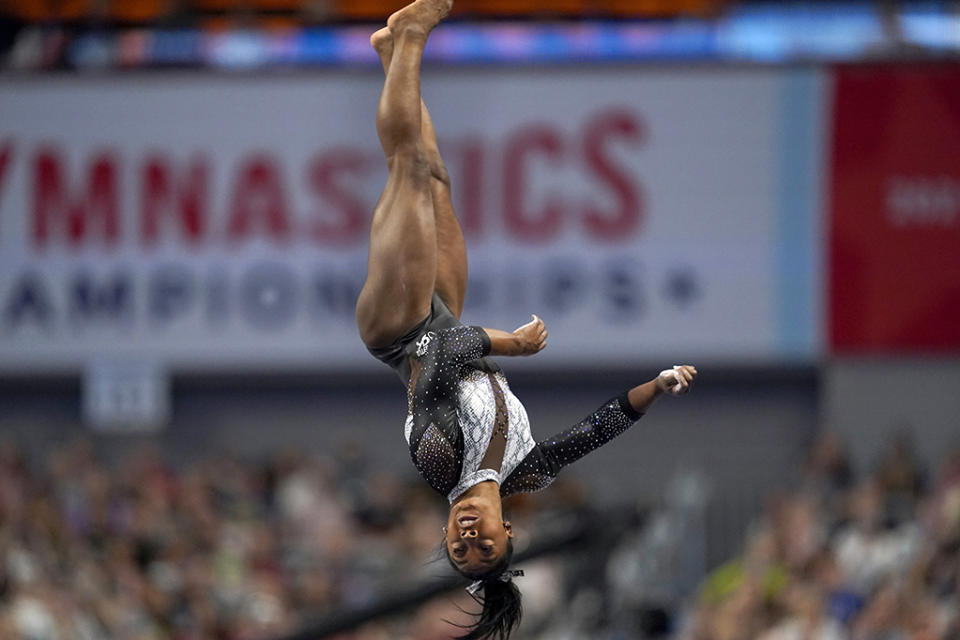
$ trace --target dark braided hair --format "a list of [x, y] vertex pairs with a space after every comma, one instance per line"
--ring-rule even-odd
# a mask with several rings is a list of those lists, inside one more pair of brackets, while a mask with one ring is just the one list
[[475, 581], [482, 580], [483, 597], [471, 593], [472, 597], [484, 607], [475, 625], [471, 627], [466, 635], [459, 636], [457, 640], [507, 640], [520, 622], [522, 616], [521, 593], [512, 580], [504, 581], [500, 579], [509, 569], [514, 550], [512, 539], [507, 539], [506, 549], [500, 561], [490, 569], [484, 572], [463, 572], [455, 565], [444, 547], [446, 556], [451, 566], [464, 576]]

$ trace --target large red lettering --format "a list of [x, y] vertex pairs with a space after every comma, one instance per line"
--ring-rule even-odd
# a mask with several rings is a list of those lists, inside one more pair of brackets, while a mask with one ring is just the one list
[[612, 240], [618, 238], [626, 238], [639, 227], [642, 217], [642, 205], [639, 185], [635, 184], [625, 168], [617, 165], [609, 153], [609, 145], [614, 142], [623, 141], [637, 147], [643, 136], [643, 127], [631, 113], [618, 110], [601, 114], [591, 119], [585, 128], [583, 137], [584, 155], [589, 170], [612, 191], [616, 201], [614, 209], [607, 211], [588, 205], [584, 213], [583, 223], [590, 234], [600, 239]]
[[458, 191], [460, 195], [460, 205], [458, 211], [458, 217], [465, 235], [471, 237], [480, 236], [483, 230], [483, 219], [484, 149], [482, 140], [473, 138], [463, 142], [460, 148], [461, 172], [458, 182]]
[[342, 243], [356, 241], [363, 237], [368, 208], [361, 199], [341, 182], [344, 177], [361, 175], [365, 171], [369, 164], [359, 151], [352, 149], [335, 149], [315, 158], [310, 164], [308, 170], [308, 182], [315, 194], [331, 206], [336, 218], [331, 220], [328, 207], [318, 206], [311, 224], [310, 232], [316, 241], [322, 243]]
[[6, 141], [0, 149], [0, 197], [3, 193], [3, 188], [5, 181], [6, 170], [12, 154], [13, 146], [12, 142]]
[[563, 144], [558, 134], [552, 129], [546, 126], [535, 126], [513, 135], [506, 146], [503, 168], [504, 219], [507, 229], [519, 237], [530, 240], [543, 241], [555, 235], [559, 230], [562, 223], [562, 206], [555, 198], [550, 198], [539, 212], [533, 212], [526, 209], [524, 201], [528, 185], [526, 169], [534, 154], [540, 155], [556, 164], [563, 154]]
[[287, 206], [278, 168], [271, 158], [263, 155], [256, 155], [245, 162], [239, 172], [232, 196], [227, 227], [227, 238], [235, 242], [245, 241], [250, 235], [261, 231], [276, 242], [281, 243], [289, 241], [291, 229]]
[[65, 227], [69, 246], [77, 246], [83, 243], [96, 224], [106, 245], [111, 246], [117, 242], [119, 235], [119, 209], [116, 161], [109, 153], [103, 153], [90, 160], [87, 176], [86, 188], [78, 195], [71, 197], [64, 179], [64, 162], [58, 153], [50, 148], [36, 153], [33, 166], [33, 243], [39, 248], [44, 248], [48, 242], [55, 224]]
[[2, 197], [4, 192], [4, 188], [6, 171], [12, 152], [13, 142], [6, 141], [0, 149], [0, 203], [2, 203]]
[[163, 156], [157, 155], [147, 159], [143, 166], [141, 180], [141, 240], [144, 245], [155, 245], [159, 238], [161, 217], [173, 215], [179, 219], [181, 234], [189, 243], [198, 244], [205, 234], [208, 185], [208, 170], [206, 162], [201, 159], [194, 160], [177, 181], [169, 160]]

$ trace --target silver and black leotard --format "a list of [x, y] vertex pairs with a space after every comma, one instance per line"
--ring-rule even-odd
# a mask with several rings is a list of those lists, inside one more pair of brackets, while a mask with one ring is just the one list
[[[608, 401], [575, 425], [539, 443], [534, 441], [525, 409], [513, 393], [498, 366], [487, 358], [491, 347], [489, 338], [483, 328], [461, 325], [436, 295], [431, 315], [394, 345], [384, 350], [370, 350], [381, 360], [387, 361], [378, 351], [401, 355], [417, 363], [413, 377], [407, 363], [408, 410], [405, 433], [413, 463], [428, 484], [452, 502], [470, 487], [487, 480], [497, 480], [502, 496], [543, 489], [553, 481], [560, 469], [606, 443], [630, 427], [641, 416], [629, 406], [625, 393]], [[486, 455], [497, 437], [503, 437], [495, 464]], [[401, 359], [395, 356], [390, 364], [397, 368]]]

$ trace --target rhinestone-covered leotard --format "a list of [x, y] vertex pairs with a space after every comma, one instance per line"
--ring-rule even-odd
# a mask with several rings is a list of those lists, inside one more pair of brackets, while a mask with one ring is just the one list
[[[443, 494], [452, 502], [467, 489], [485, 480], [497, 480], [502, 496], [543, 489], [553, 481], [560, 469], [606, 443], [630, 427], [641, 416], [629, 406], [625, 393], [608, 401], [574, 426], [539, 443], [533, 441], [526, 412], [518, 399], [512, 393], [503, 373], [480, 370], [472, 364], [490, 353], [490, 339], [482, 328], [461, 325], [436, 331], [426, 330], [417, 340], [416, 358], [420, 367], [408, 386], [408, 412], [405, 433], [414, 465], [431, 487]], [[504, 428], [506, 442], [499, 470], [480, 467], [493, 435], [499, 406], [507, 414]]]

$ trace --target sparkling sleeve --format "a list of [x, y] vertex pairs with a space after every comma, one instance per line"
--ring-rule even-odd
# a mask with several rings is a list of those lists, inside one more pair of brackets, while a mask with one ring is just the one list
[[462, 325], [440, 331], [438, 337], [440, 351], [448, 361], [450, 365], [459, 366], [490, 354], [491, 342], [489, 337], [483, 329], [479, 327]]
[[625, 393], [608, 401], [591, 414], [572, 427], [537, 444], [501, 485], [501, 493], [504, 497], [518, 493], [538, 491], [548, 486], [563, 467], [572, 463], [605, 444], [626, 430], [642, 416], [629, 406]]

